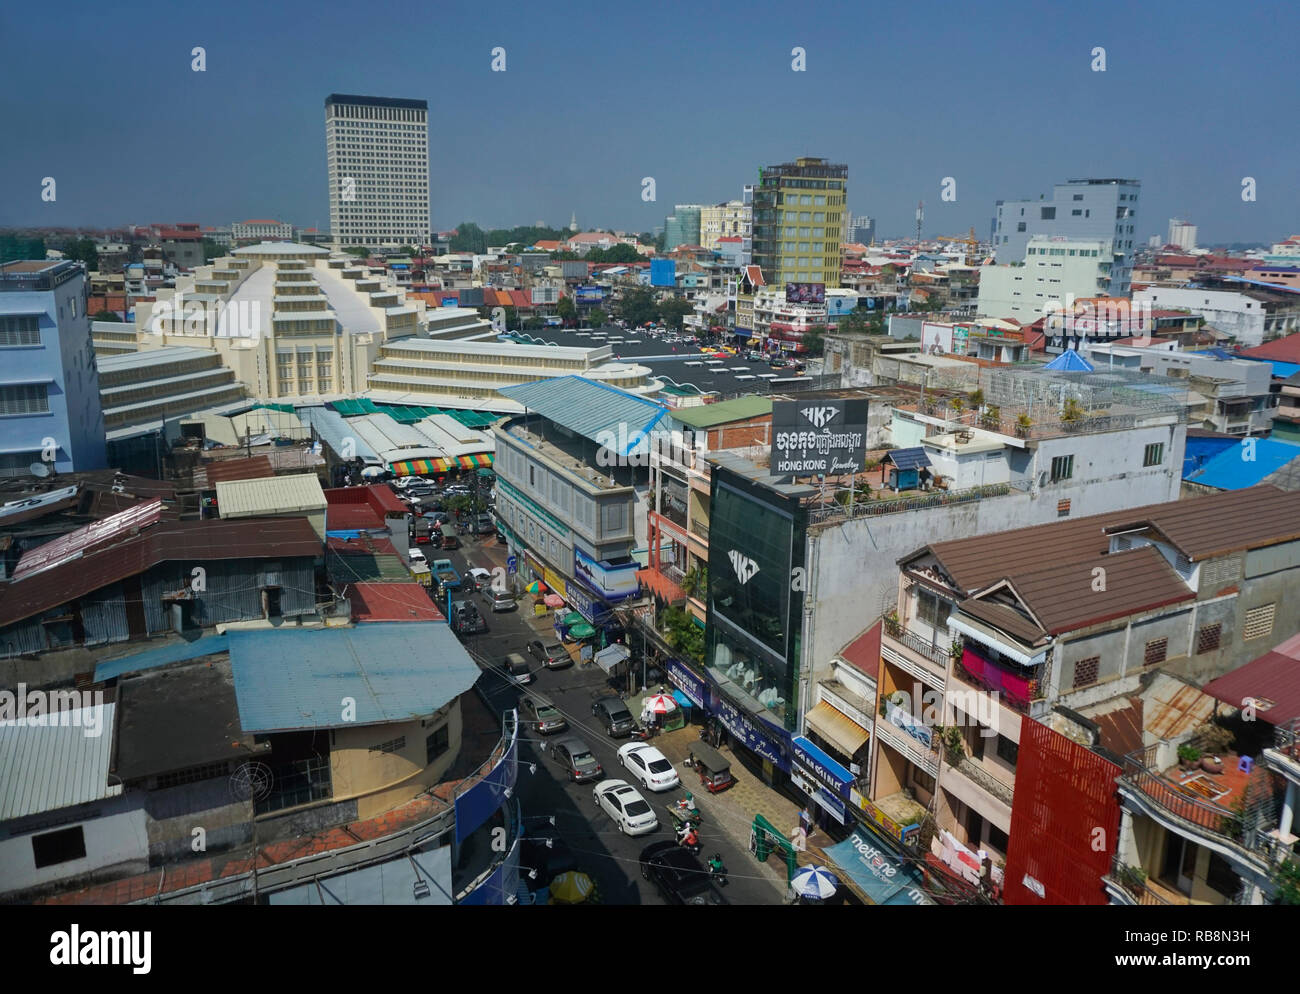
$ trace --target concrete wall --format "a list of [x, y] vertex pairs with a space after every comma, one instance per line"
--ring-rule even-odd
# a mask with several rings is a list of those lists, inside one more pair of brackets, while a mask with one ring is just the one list
[[[145, 815], [139, 795], [134, 794], [110, 799], [80, 808], [48, 813], [22, 822], [11, 822], [0, 828], [0, 894], [50, 885], [76, 877], [88, 877], [114, 868], [141, 871], [147, 870], [149, 851]], [[86, 853], [84, 858], [40, 868], [35, 867], [32, 837], [71, 827], [82, 826]]]

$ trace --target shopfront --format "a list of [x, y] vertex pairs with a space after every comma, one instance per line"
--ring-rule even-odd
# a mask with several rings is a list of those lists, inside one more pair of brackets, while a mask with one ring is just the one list
[[828, 819], [843, 827], [854, 820], [849, 805], [850, 795], [855, 779], [852, 773], [804, 736], [796, 736], [791, 739], [792, 760], [791, 781], [807, 794]]
[[922, 890], [923, 878], [915, 869], [900, 864], [898, 860], [862, 831], [854, 831], [846, 840], [823, 850], [836, 865], [876, 905], [932, 905], [936, 903]]

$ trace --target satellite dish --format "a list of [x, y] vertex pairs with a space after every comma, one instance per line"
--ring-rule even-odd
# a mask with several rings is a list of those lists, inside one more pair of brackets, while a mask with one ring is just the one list
[[52, 472], [50, 466], [43, 462], [35, 462], [29, 465], [29, 471], [34, 477], [44, 478], [50, 476]]

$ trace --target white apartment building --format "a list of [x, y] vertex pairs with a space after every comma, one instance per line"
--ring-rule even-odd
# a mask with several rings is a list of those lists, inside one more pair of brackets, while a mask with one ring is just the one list
[[332, 94], [325, 100], [326, 140], [330, 204], [330, 230], [336, 246], [423, 246], [431, 241], [429, 200], [428, 123], [427, 101]]
[[1197, 226], [1180, 219], [1170, 219], [1169, 224], [1167, 244], [1176, 246], [1185, 251], [1190, 252], [1196, 248]]
[[230, 230], [231, 239], [237, 242], [292, 241], [294, 233], [293, 224], [272, 219], [251, 219], [233, 223]]
[[1249, 347], [1262, 344], [1267, 334], [1285, 335], [1300, 328], [1300, 320], [1294, 310], [1288, 309], [1271, 313], [1265, 301], [1248, 291], [1152, 286], [1133, 293], [1133, 303], [1149, 303], [1153, 308], [1184, 310], [1200, 315], [1217, 330], [1233, 336], [1239, 345]]
[[1068, 239], [1107, 242], [1106, 253], [1111, 266], [1109, 287], [1105, 292], [1112, 296], [1126, 296], [1130, 293], [1139, 182], [1125, 179], [1079, 179], [1056, 185], [1052, 200], [998, 202], [994, 233], [994, 245], [999, 259], [1004, 262], [1016, 262], [1024, 259], [1029, 242], [1036, 236], [1061, 236]]
[[1112, 258], [1108, 240], [1071, 240], [1060, 237], [1036, 236], [1028, 241], [1023, 262], [981, 267], [977, 311], [982, 316], [1016, 320], [1028, 325], [1043, 316], [1048, 305], [1054, 301], [1064, 308], [1069, 294], [1078, 299], [1107, 295], [1111, 284]]

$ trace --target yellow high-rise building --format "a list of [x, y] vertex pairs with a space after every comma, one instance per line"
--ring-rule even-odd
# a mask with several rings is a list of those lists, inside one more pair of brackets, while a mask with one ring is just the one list
[[760, 180], [754, 191], [753, 218], [753, 262], [760, 266], [768, 286], [782, 286], [787, 283], [822, 283], [829, 287], [839, 287], [841, 234], [846, 211], [847, 166], [832, 164], [821, 158], [800, 157], [795, 162], [760, 168]]

